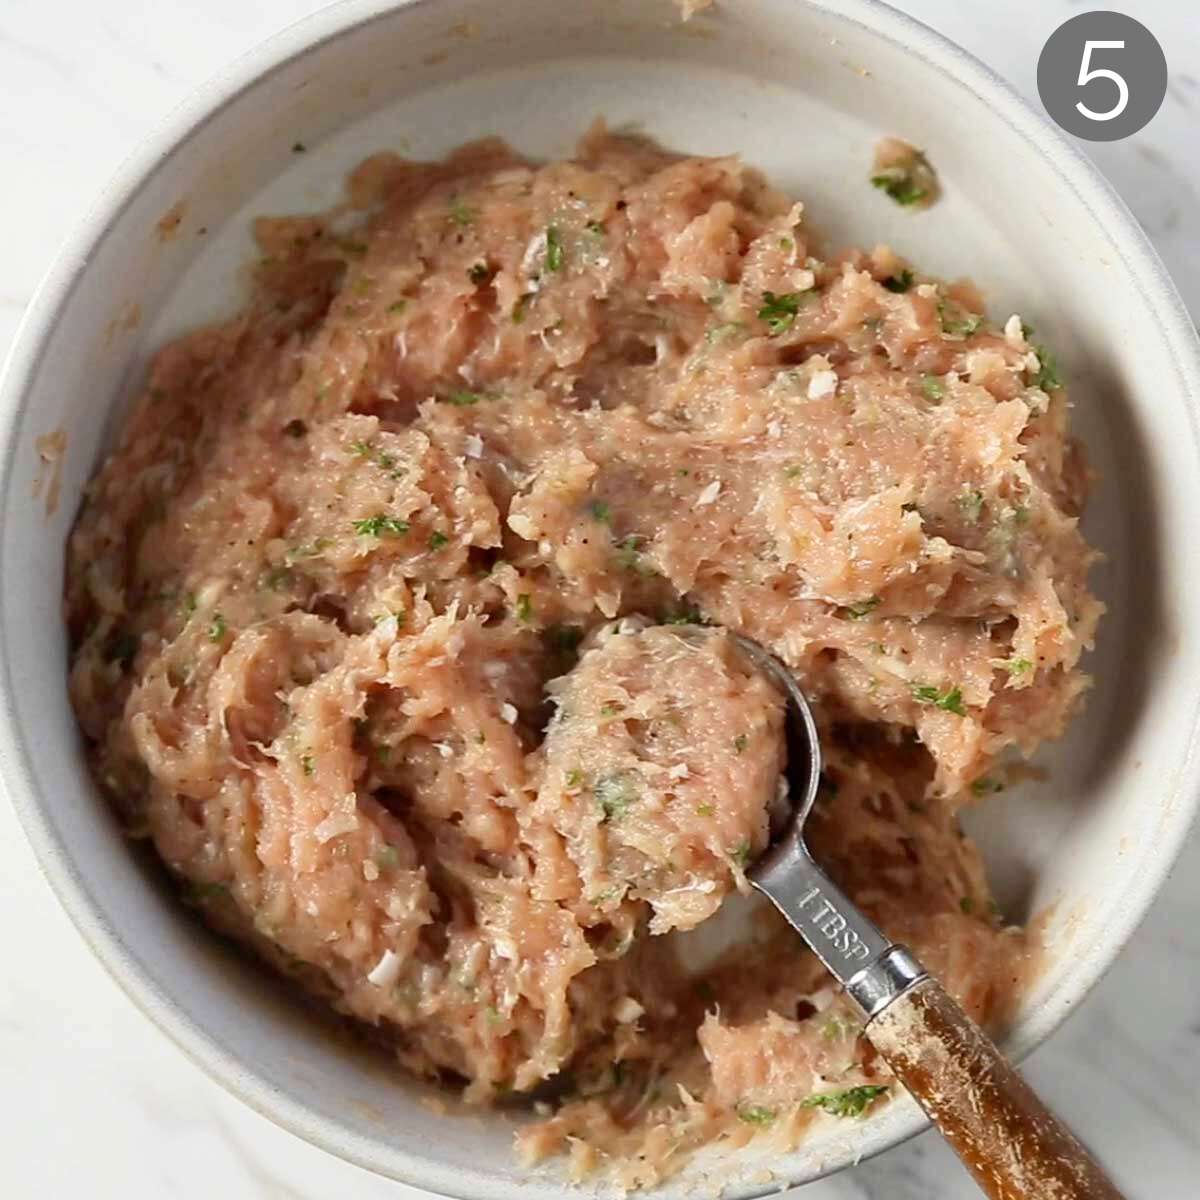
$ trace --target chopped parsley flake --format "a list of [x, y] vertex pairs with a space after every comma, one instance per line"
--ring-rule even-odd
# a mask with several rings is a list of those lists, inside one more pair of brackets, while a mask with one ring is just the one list
[[518, 595], [515, 609], [518, 620], [527, 624], [532, 619], [533, 609], [531, 597], [528, 593]]
[[730, 858], [740, 867], [744, 867], [748, 863], [751, 853], [751, 844], [749, 839], [744, 838], [729, 849]]
[[902, 167], [894, 167], [871, 177], [871, 184], [883, 191], [897, 203], [903, 206], [910, 206], [918, 203], [926, 197], [927, 191], [912, 182]]
[[394, 846], [387, 844], [378, 851], [375, 857], [377, 863], [380, 867], [389, 868], [399, 865], [399, 854], [397, 850]]
[[445, 398], [447, 403], [457, 407], [467, 407], [476, 405], [482, 397], [479, 393], [464, 389], [459, 389], [449, 393]]
[[878, 595], [874, 595], [861, 602], [839, 609], [839, 615], [849, 620], [861, 620], [865, 618], [881, 604], [881, 599]]
[[715, 815], [715, 806], [710, 803], [702, 803], [697, 806], [696, 811], [697, 815], [705, 817], [710, 817]]
[[188, 616], [194, 614], [197, 608], [197, 600], [194, 594], [189, 592], [184, 594], [182, 605], [182, 611]]
[[637, 535], [630, 535], [617, 543], [617, 558], [619, 566], [626, 570], [641, 572], [643, 568], [640, 555], [638, 550], [639, 544], [639, 539]]
[[1039, 362], [1039, 368], [1032, 381], [1033, 385], [1046, 392], [1062, 388], [1062, 383], [1054, 357], [1050, 351], [1041, 345], [1036, 345], [1035, 349]]
[[525, 319], [531, 304], [534, 298], [534, 293], [525, 293], [518, 298], [514, 303], [511, 312], [511, 319], [514, 324], [521, 324]]
[[315, 764], [314, 757], [310, 754], [305, 754], [300, 759], [303, 774], [310, 777], [314, 775], [315, 771]]
[[430, 536], [428, 540], [429, 549], [435, 551], [440, 549], [447, 545], [449, 541], [448, 535], [440, 531], [434, 531]]
[[456, 197], [451, 200], [449, 207], [449, 217], [454, 224], [460, 227], [470, 226], [475, 221], [475, 212], [459, 199]]
[[775, 1111], [766, 1107], [756, 1105], [738, 1106], [737, 1115], [740, 1120], [749, 1124], [760, 1126], [770, 1125], [776, 1118]]
[[981, 492], [977, 490], [971, 490], [964, 493], [957, 498], [956, 503], [966, 520], [973, 524], [979, 521], [984, 505], [984, 498]]
[[390, 304], [386, 310], [388, 314], [397, 315], [403, 313], [407, 307], [407, 300], [401, 299]]
[[545, 263], [547, 269], [556, 272], [562, 271], [565, 266], [565, 256], [560, 230], [554, 225], [549, 225], [546, 230], [546, 240]]
[[917, 205], [934, 197], [937, 187], [936, 175], [926, 156], [914, 147], [899, 160], [881, 168], [871, 177], [871, 184], [881, 190], [899, 205], [906, 207]]
[[609, 505], [603, 501], [594, 501], [590, 506], [590, 511], [595, 520], [605, 523], [609, 523], [611, 514]]
[[221, 613], [217, 611], [214, 615], [208, 627], [208, 637], [211, 642], [216, 643], [222, 641], [227, 631], [227, 624], [225, 619]]
[[881, 284], [890, 292], [900, 294], [906, 293], [911, 287], [914, 281], [913, 271], [905, 267], [899, 272], [884, 279]]
[[1004, 788], [1004, 784], [1000, 781], [987, 776], [983, 776], [971, 782], [970, 789], [974, 795], [981, 797], [985, 795], [1001, 792]]
[[578, 787], [582, 784], [583, 776], [582, 771], [575, 769], [568, 771], [565, 777], [566, 786], [570, 788]]
[[618, 715], [621, 710], [621, 706], [615, 702], [609, 701], [601, 705], [600, 712], [602, 716], [611, 717]]
[[979, 329], [983, 322], [982, 315], [970, 312], [956, 302], [943, 299], [938, 301], [938, 312], [943, 333], [956, 338], [969, 337]]
[[619, 773], [599, 779], [593, 789], [593, 793], [602, 811], [605, 822], [620, 816], [639, 798], [636, 786], [628, 774]]
[[968, 896], [961, 897], [959, 903], [960, 911], [965, 915], [971, 915], [975, 910], [976, 905], [974, 899]]
[[606, 232], [605, 227], [603, 223], [595, 220], [589, 220], [585, 225], [585, 230], [590, 234], [597, 237], [603, 237]]
[[733, 741], [735, 752], [740, 755], [744, 752], [748, 744], [748, 736], [744, 733], [736, 736]]
[[935, 401], [943, 398], [945, 394], [945, 386], [942, 380], [934, 375], [923, 375], [921, 384], [922, 392], [926, 398]]
[[353, 530], [360, 535], [367, 536], [381, 537], [385, 535], [396, 536], [407, 533], [409, 528], [408, 523], [401, 519], [383, 514], [378, 514], [371, 517], [352, 522]]
[[877, 1085], [862, 1085], [839, 1092], [811, 1095], [801, 1105], [805, 1108], [819, 1108], [832, 1115], [845, 1118], [861, 1116], [876, 1099], [888, 1091], [887, 1086]]
[[700, 625], [705, 624], [705, 619], [697, 605], [685, 605], [678, 609], [675, 614], [664, 617], [662, 624], [675, 625]]
[[1030, 660], [1019, 657], [1014, 657], [1000, 664], [1011, 676], [1022, 675], [1032, 670], [1033, 664]]
[[769, 332], [773, 335], [781, 334], [788, 330], [792, 325], [801, 305], [803, 294], [797, 292], [777, 294], [771, 291], [763, 291], [763, 303], [757, 313], [758, 317], [766, 322]]
[[931, 705], [964, 718], [967, 714], [960, 688], [954, 687], [942, 692], [937, 687], [926, 685], [918, 685], [913, 688], [913, 694], [915, 699], [922, 703]]

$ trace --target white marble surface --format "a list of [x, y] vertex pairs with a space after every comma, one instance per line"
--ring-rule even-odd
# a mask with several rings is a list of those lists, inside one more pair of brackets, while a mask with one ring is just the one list
[[[418, 1193], [343, 1164], [270, 1125], [212, 1084], [139, 1015], [86, 951], [41, 878], [10, 809], [0, 803], [0, 912], [5, 913], [5, 969], [0, 978], [0, 1198], [52, 1197], [295, 1200], [352, 1196], [357, 1200], [417, 1200]], [[4, 0], [0, 5], [0, 211], [5, 229], [0, 296], [0, 351], [5, 350], [53, 248], [117, 164], [167, 109], [228, 60], [290, 22], [322, 6], [319, 0]], [[1200, 1194], [1200, 838], [1194, 837], [1136, 941], [1066, 1026], [1027, 1065], [1032, 1081], [1097, 1150], [1131, 1199], [1187, 1200]], [[1164, 43], [1173, 77], [1167, 102], [1147, 130], [1126, 142], [1090, 148], [1097, 162], [1118, 187], [1168, 263], [1194, 315], [1200, 313], [1200, 47], [1194, 6], [1181, 0], [1094, 4], [1137, 15]], [[1032, 96], [1038, 50], [1054, 26], [1089, 6], [1070, 0], [902, 0], [901, 6], [961, 42]], [[965, 1200], [978, 1194], [937, 1139], [929, 1135], [804, 1192], [812, 1200]]]

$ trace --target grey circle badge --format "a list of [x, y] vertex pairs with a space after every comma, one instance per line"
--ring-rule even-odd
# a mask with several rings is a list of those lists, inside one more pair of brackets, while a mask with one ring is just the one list
[[1156, 114], [1166, 94], [1168, 70], [1164, 52], [1153, 34], [1136, 19], [1115, 11], [1095, 11], [1074, 16], [1056, 29], [1042, 50], [1037, 66], [1037, 85], [1044, 107], [1053, 120], [1068, 133], [1090, 141], [1117, 141], [1142, 129]]

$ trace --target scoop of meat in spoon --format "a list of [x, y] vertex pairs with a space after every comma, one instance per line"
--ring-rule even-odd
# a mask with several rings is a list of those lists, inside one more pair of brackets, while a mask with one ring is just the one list
[[891, 943], [817, 866], [804, 842], [804, 826], [817, 794], [821, 768], [819, 737], [809, 705], [788, 668], [756, 642], [734, 634], [742, 654], [781, 689], [786, 701], [788, 810], [778, 822], [768, 846], [747, 874], [752, 884], [776, 905], [866, 1016], [865, 1034], [944, 1136], [985, 1193], [996, 1200], [1120, 1200], [1120, 1195], [1088, 1152], [1052, 1114], [990, 1040], [905, 947]]

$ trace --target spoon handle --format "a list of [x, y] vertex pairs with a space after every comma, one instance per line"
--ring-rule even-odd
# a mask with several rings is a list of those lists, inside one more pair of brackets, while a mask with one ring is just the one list
[[867, 1024], [866, 1035], [953, 1148], [986, 1195], [995, 1200], [1122, 1200], [1121, 1195], [1086, 1149], [1044, 1105], [1000, 1051], [933, 978], [925, 978], [894, 999]]

